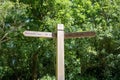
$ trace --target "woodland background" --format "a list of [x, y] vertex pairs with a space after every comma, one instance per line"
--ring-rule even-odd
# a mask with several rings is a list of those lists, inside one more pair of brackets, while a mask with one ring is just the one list
[[92, 31], [96, 31], [96, 37], [90, 38], [73, 39], [69, 39], [65, 40], [65, 80], [120, 80], [120, 0], [0, 0], [0, 80], [55, 80], [55, 72], [56, 58], [55, 60], [56, 52], [56, 42], [54, 39], [36, 38], [32, 38], [23, 36], [23, 32], [26, 30], [39, 31], [44, 31], [55, 32], [57, 24], [61, 23], [65, 25], [65, 32], [73, 32]]

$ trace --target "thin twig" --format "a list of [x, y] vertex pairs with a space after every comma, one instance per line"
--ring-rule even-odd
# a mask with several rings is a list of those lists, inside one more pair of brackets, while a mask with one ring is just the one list
[[0, 41], [2, 41], [8, 34], [9, 33], [5, 33], [3, 37], [2, 37]]

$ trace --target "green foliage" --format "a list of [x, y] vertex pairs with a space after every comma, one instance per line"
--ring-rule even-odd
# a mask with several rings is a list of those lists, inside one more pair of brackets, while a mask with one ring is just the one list
[[39, 80], [55, 80], [55, 77], [52, 77], [48, 75], [45, 76]]
[[55, 49], [56, 44], [54, 39], [32, 38], [24, 37], [22, 33], [26, 30], [44, 31], [55, 32], [56, 24], [61, 23], [65, 25], [65, 32], [72, 32], [91, 31], [95, 31], [97, 36], [93, 38], [71, 39], [65, 40], [65, 74], [66, 80], [119, 80], [120, 71], [120, 13], [120, 1], [118, 0], [61, 0], [6, 0], [2, 0], [0, 3], [0, 79], [3, 80], [23, 79], [26, 80], [33, 79], [33, 80], [37, 79], [44, 80], [55, 80], [55, 67], [56, 63], [55, 60], [56, 47]]

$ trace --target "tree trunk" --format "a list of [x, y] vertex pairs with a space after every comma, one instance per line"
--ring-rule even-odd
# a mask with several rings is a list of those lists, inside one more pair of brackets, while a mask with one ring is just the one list
[[38, 63], [37, 65], [38, 61], [38, 54], [36, 52], [34, 55], [33, 53], [32, 60], [32, 80], [37, 80], [37, 67]]

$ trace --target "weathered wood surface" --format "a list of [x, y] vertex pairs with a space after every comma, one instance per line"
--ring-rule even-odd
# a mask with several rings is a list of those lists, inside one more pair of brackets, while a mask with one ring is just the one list
[[56, 59], [57, 63], [57, 73], [56, 71], [57, 78], [56, 76], [57, 79], [55, 80], [65, 80], [65, 76], [64, 71], [65, 73], [64, 68], [64, 28], [63, 24], [58, 24], [57, 29], [58, 30], [57, 33], [57, 59], [56, 57], [57, 61]]
[[53, 34], [50, 32], [44, 32], [32, 31], [25, 31], [23, 32], [24, 36], [33, 37], [42, 37], [53, 38]]
[[95, 36], [95, 32], [91, 31], [87, 32], [79, 32], [69, 33], [65, 33], [65, 38], [79, 38], [90, 37], [94, 37]]
[[[25, 31], [23, 32], [24, 36], [33, 37], [41, 37], [52, 38], [56, 38], [57, 37], [57, 33], [48, 32], [44, 32], [32, 31]], [[95, 36], [95, 32], [91, 31], [87, 32], [78, 32], [70, 33], [66, 33], [63, 35], [65, 39], [74, 38], [79, 38], [90, 37], [94, 37]]]
[[[95, 32], [91, 31], [87, 31], [89, 32], [78, 32], [68, 33], [64, 33], [64, 37], [65, 39], [74, 38], [81, 38], [90, 37], [94, 37], [95, 36]], [[52, 33], [53, 38], [56, 38], [57, 36], [57, 34], [56, 33]]]

